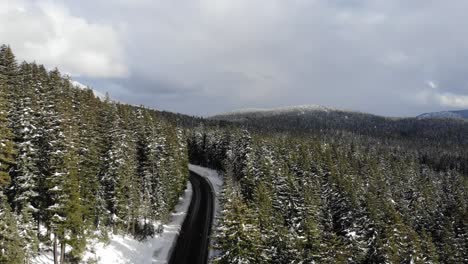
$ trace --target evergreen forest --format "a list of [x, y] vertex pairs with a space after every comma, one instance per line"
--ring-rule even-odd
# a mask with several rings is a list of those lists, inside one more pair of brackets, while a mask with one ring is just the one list
[[105, 239], [110, 232], [128, 234], [141, 239], [153, 235], [168, 218], [187, 182], [188, 176], [186, 143], [182, 130], [164, 121], [154, 110], [117, 103], [108, 99], [97, 98], [91, 89], [82, 89], [73, 86], [68, 77], [61, 74], [57, 69], [49, 71], [39, 64], [26, 62], [18, 63], [10, 47], [3, 45], [0, 49], [0, 263], [26, 263], [41, 249], [53, 249], [55, 262], [70, 263], [78, 262], [90, 238]]
[[159, 232], [162, 224], [169, 220], [170, 214], [188, 183], [188, 162], [219, 171], [225, 181], [221, 197], [221, 211], [212, 233], [213, 248], [217, 253], [210, 261], [219, 264], [292, 263], [296, 264], [315, 263], [468, 263], [468, 122], [463, 120], [441, 119], [389, 118], [360, 113], [334, 110], [301, 113], [243, 114], [222, 115], [211, 118], [195, 117], [134, 106], [95, 96], [92, 90], [75, 87], [68, 76], [35, 63], [17, 62], [10, 46], [2, 45], [0, 51], [0, 263], [26, 263], [41, 249], [50, 249], [62, 263], [79, 263], [88, 241], [97, 238], [105, 240], [109, 234], [127, 234], [142, 240]]

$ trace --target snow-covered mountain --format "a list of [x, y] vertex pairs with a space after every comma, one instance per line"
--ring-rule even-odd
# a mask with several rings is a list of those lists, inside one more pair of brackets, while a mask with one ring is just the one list
[[467, 110], [449, 111], [434, 112], [421, 114], [422, 115], [417, 116], [418, 119], [438, 118], [447, 118], [464, 119], [468, 119], [468, 108]]
[[106, 98], [105, 94], [102, 93], [90, 87], [79, 82], [75, 80], [70, 80], [70, 81], [74, 86], [79, 88], [82, 89], [91, 89], [96, 97], [97, 97], [103, 100]]
[[211, 117], [211, 119], [222, 120], [237, 121], [241, 121], [247, 118], [261, 118], [279, 116], [301, 116], [316, 113], [321, 113], [340, 112], [347, 113], [345, 112], [353, 113], [351, 112], [358, 113], [354, 111], [336, 109], [318, 105], [299, 105], [297, 106], [292, 106], [273, 108], [248, 108], [220, 114]]
[[273, 108], [250, 108], [237, 110], [230, 112], [222, 114], [221, 115], [239, 114], [256, 113], [260, 112], [261, 113], [272, 115], [286, 113], [302, 112], [315, 111], [324, 111], [326, 112], [332, 110], [336, 110], [334, 109], [333, 109], [318, 105], [299, 105], [297, 106], [292, 106]]

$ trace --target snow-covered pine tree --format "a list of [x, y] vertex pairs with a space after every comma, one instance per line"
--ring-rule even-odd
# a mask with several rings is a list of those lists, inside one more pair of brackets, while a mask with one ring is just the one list
[[[39, 160], [39, 152], [37, 144], [37, 140], [39, 136], [38, 131], [38, 126], [35, 113], [32, 104], [34, 97], [35, 82], [33, 70], [31, 65], [23, 63], [20, 69], [20, 73], [22, 81], [17, 93], [19, 97], [19, 101], [16, 107], [18, 122], [15, 127], [16, 143], [18, 147], [18, 153], [14, 170], [14, 174], [12, 190], [13, 192], [15, 209], [17, 213], [35, 214], [40, 210], [36, 206], [35, 201], [39, 195], [38, 191], [39, 185], [39, 170], [38, 166]], [[32, 219], [30, 216], [28, 219]]]
[[75, 149], [68, 149], [65, 156], [65, 165], [67, 173], [67, 178], [63, 180], [66, 182], [63, 187], [66, 194], [67, 192], [66, 200], [64, 206], [64, 214], [65, 218], [63, 224], [63, 231], [64, 235], [61, 239], [61, 245], [62, 263], [64, 256], [66, 245], [69, 245], [71, 249], [69, 253], [70, 260], [76, 261], [79, 260], [86, 246], [85, 226], [83, 224], [83, 209], [80, 198], [80, 182], [77, 165], [78, 163], [78, 156]]
[[11, 100], [14, 94], [14, 84], [13, 80], [16, 72], [16, 63], [10, 48], [4, 45], [0, 46], [0, 191], [3, 191], [6, 186], [10, 184], [11, 178], [10, 174], [11, 168], [14, 163], [14, 158], [16, 153], [13, 138], [14, 140], [14, 135], [10, 128], [11, 122], [9, 118], [11, 115], [10, 110], [12, 105]]
[[273, 181], [275, 193], [274, 197], [273, 204], [278, 211], [277, 212], [281, 214], [279, 218], [284, 221], [277, 228], [279, 236], [276, 241], [277, 247], [277, 252], [275, 257], [273, 263], [299, 263], [302, 256], [302, 250], [305, 240], [304, 227], [302, 226], [304, 217], [304, 202], [301, 192], [299, 192], [298, 187], [293, 174], [289, 170], [287, 165], [283, 163]]
[[257, 165], [257, 158], [256, 151], [251, 146], [246, 149], [242, 151], [245, 152], [245, 159], [243, 160], [242, 171], [242, 178], [240, 179], [241, 191], [244, 199], [248, 201], [252, 201], [255, 187], [257, 182], [259, 178], [259, 171]]
[[[0, 45], [0, 77], [5, 86], [6, 95], [7, 97], [8, 109], [14, 109], [14, 107], [17, 102], [17, 94], [16, 94], [19, 83], [20, 83], [18, 71], [18, 66], [14, 55], [11, 48], [5, 45]], [[16, 123], [17, 117], [13, 111], [9, 111], [10, 126], [13, 127]]]
[[101, 125], [106, 127], [103, 130], [108, 132], [105, 136], [104, 140], [105, 142], [106, 150], [102, 159], [102, 168], [100, 174], [100, 186], [98, 196], [100, 216], [100, 220], [104, 226], [108, 226], [113, 229], [115, 222], [116, 212], [115, 193], [117, 182], [119, 178], [119, 170], [120, 162], [122, 162], [121, 156], [119, 152], [120, 145], [118, 133], [120, 129], [119, 125], [120, 125], [119, 117], [117, 115], [117, 107], [114, 103], [110, 103], [108, 99], [106, 99], [107, 104], [105, 107], [106, 111], [103, 111], [104, 117], [104, 124]]
[[23, 246], [23, 242], [21, 239], [20, 233], [18, 232], [16, 216], [11, 210], [10, 205], [8, 204], [6, 196], [0, 191], [0, 263], [24, 263], [25, 259], [25, 254]]
[[[272, 178], [272, 183], [274, 192], [273, 197], [273, 206], [277, 212], [281, 214], [282, 219], [286, 221], [286, 218], [290, 215], [292, 209], [290, 202], [290, 193], [288, 193], [289, 187], [288, 177], [291, 181], [291, 176], [287, 170], [287, 169], [283, 162], [278, 162], [276, 165], [276, 169]], [[288, 222], [293, 219], [287, 219]]]
[[252, 139], [248, 130], [242, 130], [241, 134], [237, 141], [232, 143], [235, 145], [232, 147], [233, 153], [233, 173], [236, 180], [241, 180], [244, 176], [245, 168], [247, 164], [247, 158], [252, 150], [251, 145]]
[[97, 146], [99, 157], [99, 171], [97, 177], [96, 188], [96, 193], [94, 194], [95, 204], [94, 213], [96, 218], [95, 220], [96, 227], [100, 228], [103, 234], [107, 233], [105, 229], [111, 221], [112, 216], [110, 211], [108, 209], [109, 204], [108, 203], [113, 197], [113, 191], [115, 184], [116, 176], [109, 173], [109, 168], [113, 154], [112, 149], [113, 144], [110, 132], [114, 129], [113, 127], [115, 123], [116, 115], [116, 105], [111, 102], [107, 93], [103, 104], [99, 106], [98, 112], [97, 135]]
[[64, 236], [61, 240], [61, 254], [64, 256], [66, 246], [68, 245], [70, 249], [67, 255], [67, 261], [78, 261], [86, 246], [85, 227], [83, 224], [83, 209], [80, 197], [80, 177], [78, 168], [79, 164], [79, 146], [80, 142], [79, 135], [79, 115], [76, 115], [76, 109], [80, 108], [80, 103], [77, 98], [78, 90], [73, 87], [66, 77], [62, 84], [60, 94], [64, 97], [61, 101], [57, 103], [57, 109], [62, 115], [62, 122], [61, 126], [65, 141], [65, 147], [64, 166], [67, 173], [63, 187], [67, 197], [64, 207], [65, 222], [63, 224]]
[[98, 177], [102, 161], [100, 156], [102, 151], [102, 134], [98, 128], [100, 122], [100, 110], [103, 103], [95, 97], [92, 90], [84, 90], [77, 94], [76, 103], [79, 108], [75, 111], [78, 121], [76, 126], [79, 127], [78, 134], [79, 141], [77, 146], [78, 162], [78, 171], [80, 182], [80, 192], [81, 204], [83, 211], [84, 224], [86, 229], [86, 233], [92, 233], [94, 229], [98, 224], [99, 213], [97, 203], [97, 195], [100, 184]]
[[151, 194], [150, 198], [151, 204], [151, 211], [154, 213], [152, 217], [153, 220], [167, 220], [169, 210], [168, 189], [175, 186], [169, 186], [170, 182], [169, 182], [170, 172], [170, 162], [168, 150], [168, 143], [166, 138], [163, 133], [161, 125], [155, 118], [152, 118], [153, 122], [149, 124], [150, 128], [148, 151], [147, 177], [146, 178], [150, 180], [150, 190]]
[[39, 181], [38, 183], [39, 170], [37, 166], [39, 161], [38, 152], [36, 145], [37, 131], [37, 127], [36, 118], [32, 104], [35, 85], [33, 67], [29, 64], [23, 62], [19, 71], [20, 81], [16, 91], [17, 104], [13, 110], [18, 122], [14, 127], [15, 131], [15, 142], [18, 149], [16, 157], [15, 165], [12, 170], [12, 185], [9, 189], [13, 202], [14, 210], [18, 216], [17, 224], [19, 233], [23, 243], [24, 253], [27, 259], [35, 255], [38, 248], [37, 231], [38, 227], [37, 222], [32, 216], [38, 217], [38, 211], [37, 204]]
[[224, 264], [237, 263], [265, 263], [265, 256], [261, 254], [262, 241], [257, 218], [254, 211], [252, 210], [244, 203], [239, 191], [234, 185], [231, 179], [232, 176], [225, 177], [225, 184], [223, 192], [223, 202], [222, 217], [218, 227], [217, 238], [217, 248], [223, 252], [214, 261], [214, 263]]
[[8, 108], [7, 104], [6, 93], [6, 88], [4, 83], [0, 79], [0, 191], [3, 191], [6, 186], [9, 185], [11, 180], [10, 173], [11, 168], [14, 163], [14, 157], [16, 153], [14, 147], [13, 138], [13, 134], [9, 127], [9, 121], [7, 117]]
[[[63, 81], [57, 69], [49, 73], [44, 96], [44, 101], [42, 105], [42, 114], [43, 130], [41, 134], [42, 140], [40, 148], [42, 152], [42, 159], [41, 163], [44, 174], [45, 211], [45, 224], [54, 236], [53, 246], [54, 254], [54, 259], [57, 263], [59, 258], [57, 246], [59, 238], [61, 240], [65, 238], [65, 229], [64, 224], [67, 219], [65, 211], [66, 204], [69, 200], [69, 193], [67, 193], [65, 187], [67, 183], [69, 173], [66, 166], [66, 157], [67, 153], [65, 136], [63, 132], [62, 124], [64, 120], [62, 115], [57, 109], [59, 98], [58, 98]], [[60, 259], [63, 263], [64, 252], [62, 250]]]
[[139, 201], [139, 182], [136, 176], [136, 143], [135, 136], [132, 130], [134, 120], [133, 115], [133, 111], [126, 106], [118, 106], [119, 113], [118, 124], [116, 124], [119, 129], [113, 131], [113, 137], [115, 137], [116, 147], [115, 156], [119, 158], [116, 159], [117, 171], [119, 176], [115, 188], [115, 197], [116, 223], [122, 232], [123, 231], [135, 235], [135, 230], [130, 230], [137, 218], [136, 211]]
[[133, 213], [137, 216], [136, 222], [137, 220], [139, 230], [140, 230], [138, 235], [143, 238], [153, 233], [152, 225], [151, 221], [156, 213], [152, 211], [152, 190], [154, 178], [156, 170], [156, 161], [154, 156], [155, 152], [153, 151], [152, 138], [153, 132], [152, 127], [154, 123], [153, 119], [147, 110], [143, 108], [138, 108], [135, 113], [136, 117], [136, 125], [134, 129], [136, 136], [136, 149], [137, 171], [136, 176], [138, 179], [139, 203], [136, 208], [137, 212]]
[[21, 239], [21, 248], [26, 259], [29, 260], [33, 258], [37, 254], [38, 250], [39, 244], [37, 229], [37, 222], [33, 218], [31, 214], [31, 210], [25, 207], [22, 210], [18, 216], [18, 214], [14, 214], [17, 219], [17, 226], [19, 238]]
[[268, 183], [260, 182], [255, 189], [254, 198], [255, 212], [258, 217], [258, 221], [259, 227], [261, 244], [262, 246], [258, 248], [259, 254], [263, 259], [261, 260], [265, 262], [270, 262], [274, 258], [275, 258], [278, 251], [278, 246], [275, 242], [279, 236], [277, 229], [278, 226], [282, 224], [281, 220], [281, 216], [277, 214], [273, 208], [272, 197], [272, 192], [271, 188]]
[[[186, 136], [183, 130], [177, 127], [176, 132], [177, 130], [175, 141], [173, 145], [173, 154], [175, 158], [174, 163], [176, 163], [176, 169], [175, 173], [177, 176], [177, 182], [176, 193], [182, 193], [186, 187], [188, 179], [189, 171], [187, 165], [189, 161], [188, 159], [187, 142]], [[173, 199], [171, 206], [171, 208], [175, 206], [179, 199], [178, 199], [177, 195], [173, 194]], [[168, 134], [171, 135], [171, 133]]]

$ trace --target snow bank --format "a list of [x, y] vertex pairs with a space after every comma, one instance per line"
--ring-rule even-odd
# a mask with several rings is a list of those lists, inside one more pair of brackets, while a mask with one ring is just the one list
[[[213, 221], [212, 232], [215, 232], [216, 230], [218, 218], [220, 214], [220, 203], [219, 199], [223, 186], [223, 180], [217, 171], [196, 165], [190, 164], [189, 169], [202, 176], [209, 180], [215, 192], [215, 213]], [[218, 254], [215, 251], [212, 246], [213, 240], [210, 240], [210, 246], [209, 257], [210, 259]]]
[[[172, 214], [172, 219], [168, 224], [163, 225], [164, 229], [160, 235], [148, 239], [142, 242], [134, 239], [130, 236], [116, 235], [112, 235], [108, 244], [95, 241], [91, 241], [89, 245], [90, 250], [84, 253], [83, 263], [87, 263], [88, 261], [97, 260], [97, 263], [108, 264], [106, 263], [125, 264], [136, 263], [140, 264], [161, 263], [167, 263], [169, 259], [172, 249], [175, 245], [180, 230], [189, 207], [192, 195], [192, 187], [189, 181], [185, 191], [174, 211]], [[33, 264], [48, 264], [53, 263], [53, 257], [51, 252], [44, 252], [30, 262]]]

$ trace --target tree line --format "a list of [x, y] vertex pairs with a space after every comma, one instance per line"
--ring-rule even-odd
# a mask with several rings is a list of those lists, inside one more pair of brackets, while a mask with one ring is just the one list
[[[408, 139], [388, 140], [384, 137], [377, 138], [336, 130], [325, 135], [294, 135], [278, 132], [270, 133], [205, 126], [192, 129], [188, 140], [190, 161], [223, 171], [225, 183], [222, 199], [222, 213], [214, 237], [216, 248], [222, 253], [214, 259], [216, 263], [465, 263], [468, 259], [467, 251], [468, 241], [467, 219], [468, 193], [468, 177], [458, 162], [465, 162], [460, 159], [451, 161], [454, 166], [434, 165], [426, 160], [437, 160], [441, 153], [451, 151], [440, 147], [420, 149], [407, 145]], [[451, 155], [457, 155], [456, 147]]]
[[68, 77], [63, 75], [56, 69], [49, 71], [42, 65], [25, 62], [18, 64], [10, 47], [2, 44], [0, 51], [0, 263], [26, 263], [41, 250], [53, 250], [55, 262], [68, 263], [78, 262], [90, 238], [104, 238], [111, 233], [129, 234], [141, 239], [154, 234], [158, 228], [156, 223], [168, 220], [170, 212], [177, 202], [186, 185], [188, 175], [187, 166], [188, 159], [184, 131], [163, 120], [158, 112], [144, 108], [117, 103], [108, 98], [104, 99], [97, 98], [91, 89], [81, 89], [73, 85]]

